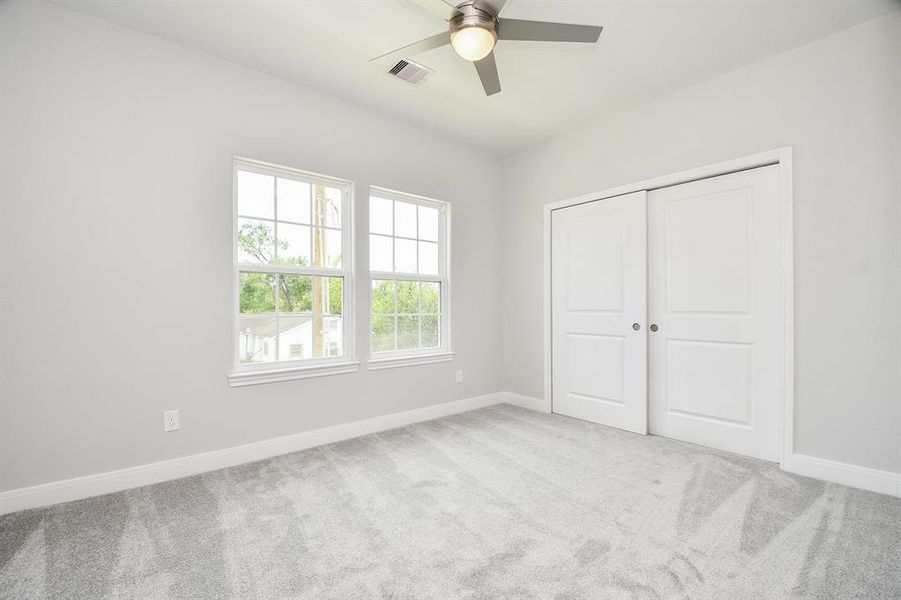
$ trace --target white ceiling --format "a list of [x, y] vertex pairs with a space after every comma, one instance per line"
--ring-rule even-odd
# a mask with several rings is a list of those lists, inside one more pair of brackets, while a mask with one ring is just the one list
[[128, 26], [345, 99], [500, 155], [509, 155], [589, 121], [803, 44], [898, 8], [899, 0], [554, 0], [510, 0], [500, 15], [504, 17], [604, 25], [604, 30], [597, 45], [501, 41], [495, 51], [503, 92], [486, 98], [472, 65], [458, 58], [449, 46], [411, 57], [438, 72], [430, 80], [415, 86], [385, 75], [386, 64], [370, 63], [370, 58], [444, 30], [445, 23], [418, 5], [400, 0], [116, 0], [53, 0], [58, 4]]

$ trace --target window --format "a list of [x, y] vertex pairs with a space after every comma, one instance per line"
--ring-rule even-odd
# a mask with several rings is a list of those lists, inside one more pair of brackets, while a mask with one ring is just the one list
[[370, 369], [450, 359], [449, 328], [448, 227], [449, 204], [381, 189], [373, 188], [370, 194], [370, 288], [371, 322], [370, 348], [372, 356]]
[[[347, 371], [332, 368], [338, 363], [351, 364], [351, 326], [348, 302], [351, 297], [351, 252], [350, 183], [244, 159], [236, 159], [234, 167], [236, 322], [236, 372], [231, 376], [232, 386]], [[262, 377], [258, 373], [276, 369], [279, 374], [277, 379]], [[286, 372], [293, 368], [299, 371], [293, 375]]]

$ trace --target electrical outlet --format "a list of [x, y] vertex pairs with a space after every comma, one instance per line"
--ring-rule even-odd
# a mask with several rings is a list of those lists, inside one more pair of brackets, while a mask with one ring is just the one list
[[462, 383], [464, 375], [463, 374], [463, 370], [457, 370], [456, 372], [456, 376], [455, 380], [457, 384]]
[[163, 412], [164, 422], [164, 432], [170, 432], [179, 430], [179, 410], [171, 410]]

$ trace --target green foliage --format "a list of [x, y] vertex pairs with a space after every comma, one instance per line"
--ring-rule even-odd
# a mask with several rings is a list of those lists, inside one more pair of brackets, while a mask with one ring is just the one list
[[417, 348], [431, 348], [440, 346], [440, 284], [429, 282], [373, 280], [371, 293], [372, 311], [371, 325], [372, 329], [372, 350], [376, 352]]
[[440, 284], [431, 282], [423, 282], [421, 289], [421, 313], [426, 314], [436, 314], [440, 312]]
[[263, 313], [275, 311], [275, 284], [276, 276], [264, 273], [241, 272], [240, 277], [240, 313]]
[[[271, 264], [274, 258], [276, 242], [273, 230], [269, 224], [264, 222], [257, 222], [253, 223], [245, 222], [241, 226], [238, 236], [238, 242], [241, 250], [255, 260], [263, 264]], [[289, 247], [287, 242], [283, 241], [278, 244], [280, 250], [285, 250]]]
[[313, 312], [313, 277], [304, 275], [283, 275], [279, 276], [279, 312]]
[[[304, 275], [283, 274], [279, 275], [249, 272], [241, 272], [240, 277], [240, 312], [245, 313], [260, 313], [275, 312], [276, 308], [275, 289], [278, 285], [278, 312], [314, 313], [327, 315], [343, 315], [343, 277], [324, 277]], [[314, 309], [313, 302], [318, 291], [323, 306]]]
[[419, 282], [411, 281], [396, 281], [397, 312], [400, 314], [417, 314], [419, 311]]
[[384, 280], [374, 280], [371, 294], [372, 314], [438, 314], [440, 310], [440, 284], [431, 282], [400, 281]]
[[[315, 313], [334, 315], [343, 315], [343, 277], [317, 277], [305, 275], [275, 275], [262, 273], [242, 272], [240, 276], [240, 312], [245, 313], [270, 313], [276, 311], [275, 288], [278, 287], [278, 311], [283, 312], [314, 312], [313, 302], [316, 292], [320, 292], [324, 306], [316, 308]], [[306, 266], [309, 262], [304, 258], [295, 257], [289, 258], [275, 257], [275, 247], [283, 254], [290, 246], [287, 242], [275, 240], [272, 229], [267, 223], [243, 223], [238, 234], [239, 247], [245, 255], [262, 264], [274, 264], [294, 266]]]
[[395, 313], [394, 293], [394, 282], [389, 280], [373, 280], [371, 296], [372, 310], [372, 314], [391, 314]]
[[413, 349], [419, 347], [419, 316], [399, 316], [397, 320], [397, 347], [399, 350], [404, 349]]
[[394, 350], [395, 317], [390, 315], [374, 315], [371, 320], [372, 334], [372, 350], [376, 352]]
[[343, 278], [337, 277], [328, 278], [328, 314], [335, 315], [339, 315], [343, 314]]

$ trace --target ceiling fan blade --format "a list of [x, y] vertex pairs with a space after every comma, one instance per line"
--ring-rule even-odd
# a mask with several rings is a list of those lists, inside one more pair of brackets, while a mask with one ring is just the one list
[[446, 21], [448, 21], [460, 12], [450, 0], [412, 0], [412, 2], [420, 6], [438, 16]]
[[474, 62], [475, 67], [482, 83], [485, 92], [487, 96], [500, 92], [501, 88], [494, 53], [493, 51], [484, 58], [478, 61]]
[[370, 62], [388, 59], [389, 58], [397, 60], [407, 57], [449, 44], [450, 40], [449, 32], [444, 32], [435, 35], [402, 47], [388, 53], [373, 58]]
[[568, 24], [503, 18], [499, 20], [497, 31], [499, 40], [546, 41], [595, 43], [598, 39], [602, 30], [602, 26]]

